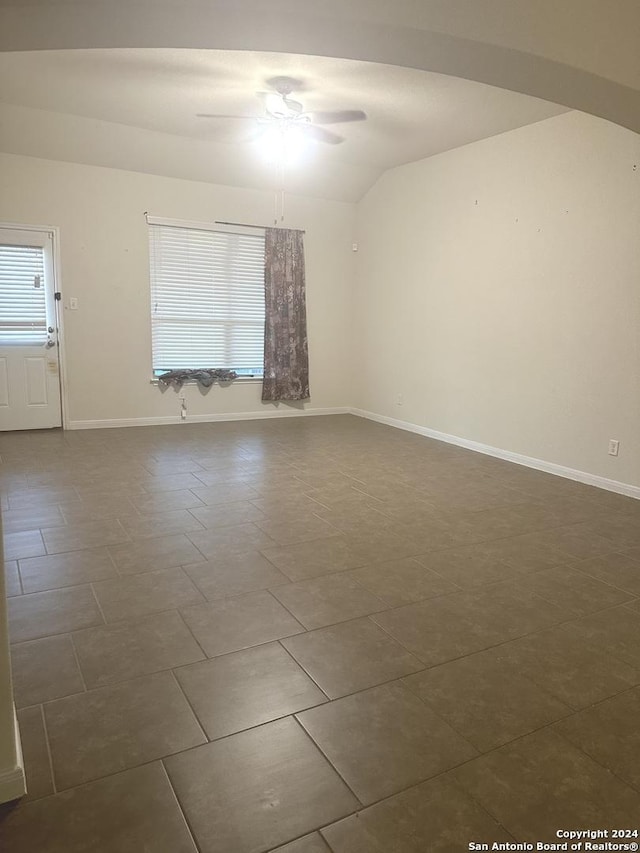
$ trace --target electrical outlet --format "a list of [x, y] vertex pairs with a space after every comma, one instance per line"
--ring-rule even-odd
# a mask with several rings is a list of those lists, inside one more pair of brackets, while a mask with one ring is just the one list
[[398, 393], [396, 401], [396, 405], [401, 407], [403, 404], [403, 395]]
[[619, 450], [619, 441], [614, 439], [610, 439], [609, 442], [608, 454], [612, 456], [618, 456]]

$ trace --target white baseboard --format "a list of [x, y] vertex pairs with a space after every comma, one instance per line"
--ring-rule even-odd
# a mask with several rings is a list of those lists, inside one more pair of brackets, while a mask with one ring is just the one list
[[66, 425], [66, 429], [71, 430], [112, 428], [206, 422], [215, 422], [236, 421], [277, 418], [347, 414], [352, 410], [347, 407], [332, 407], [330, 408], [316, 408], [302, 409], [288, 408], [260, 411], [233, 413], [189, 415], [184, 421], [178, 416], [166, 416], [120, 419], [92, 420], [71, 420]]
[[350, 412], [355, 415], [390, 426], [419, 434], [440, 441], [541, 471], [634, 498], [640, 499], [640, 487], [574, 469], [554, 463], [520, 454], [441, 432], [409, 422], [352, 407]]
[[17, 762], [15, 766], [4, 770], [0, 770], [0, 803], [6, 803], [24, 796], [27, 792], [23, 758], [18, 724], [14, 711], [14, 727], [16, 744], [15, 749]]

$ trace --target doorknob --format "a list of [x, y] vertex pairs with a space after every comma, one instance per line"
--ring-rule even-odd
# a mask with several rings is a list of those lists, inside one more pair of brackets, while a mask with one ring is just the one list
[[51, 348], [55, 346], [56, 346], [56, 342], [50, 338], [49, 338], [45, 344], [46, 348]]

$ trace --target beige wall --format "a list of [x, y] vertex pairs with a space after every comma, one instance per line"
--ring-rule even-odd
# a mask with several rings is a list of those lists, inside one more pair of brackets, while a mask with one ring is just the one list
[[[178, 394], [151, 385], [151, 347], [147, 228], [143, 212], [163, 217], [201, 221], [226, 220], [270, 225], [273, 217], [273, 194], [108, 169], [0, 154], [0, 221], [60, 227], [63, 302], [67, 306], [70, 295], [79, 298], [78, 311], [64, 310], [64, 332], [70, 424], [91, 421], [172, 417], [179, 418]], [[354, 264], [353, 243], [354, 206], [346, 203], [292, 197], [286, 198], [287, 224], [306, 229], [305, 241], [311, 384], [312, 397], [305, 409], [348, 406], [349, 380], [345, 369], [350, 355], [350, 304]], [[189, 416], [276, 411], [275, 405], [260, 403], [260, 383], [239, 383], [228, 388], [213, 387], [205, 396], [194, 386], [185, 387]]]
[[[357, 230], [359, 243], [355, 322], [356, 369], [353, 402], [356, 407], [453, 435], [630, 484], [640, 485], [640, 136], [601, 120], [571, 113], [387, 172], [359, 204]], [[620, 440], [620, 457], [607, 456], [608, 438]]]

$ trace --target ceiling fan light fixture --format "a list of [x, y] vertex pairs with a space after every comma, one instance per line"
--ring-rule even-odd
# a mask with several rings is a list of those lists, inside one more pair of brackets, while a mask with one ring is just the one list
[[273, 121], [265, 126], [258, 139], [258, 144], [265, 158], [271, 162], [286, 165], [293, 165], [299, 162], [307, 147], [307, 141], [302, 127], [296, 123], [285, 120]]

